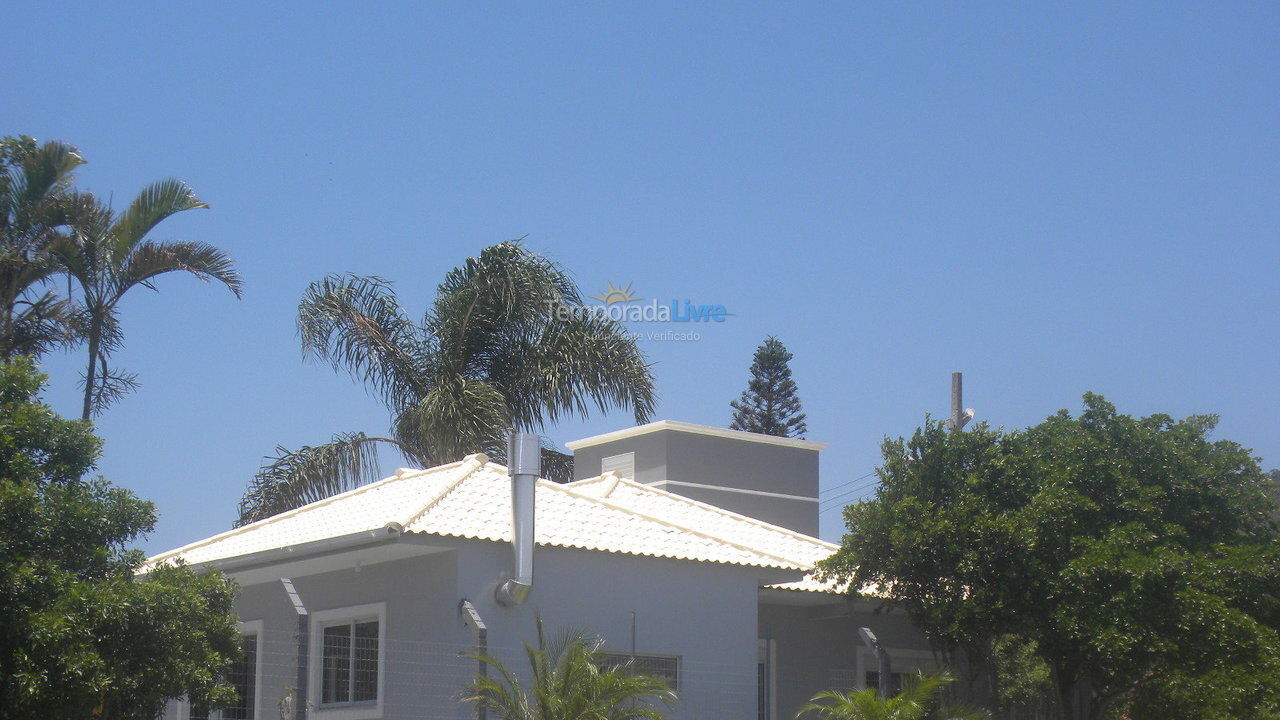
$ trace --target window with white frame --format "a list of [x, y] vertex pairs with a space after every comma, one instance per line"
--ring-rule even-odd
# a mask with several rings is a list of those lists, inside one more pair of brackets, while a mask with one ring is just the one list
[[187, 720], [257, 720], [257, 699], [261, 666], [260, 662], [262, 647], [262, 621], [257, 621], [240, 623], [240, 651], [234, 660], [228, 672], [227, 681], [235, 690], [236, 698], [230, 705], [219, 710], [212, 711], [200, 703], [189, 703], [187, 710]]
[[329, 718], [375, 718], [381, 715], [385, 652], [385, 603], [320, 611], [311, 615], [311, 685], [309, 689], [310, 700], [318, 715]]

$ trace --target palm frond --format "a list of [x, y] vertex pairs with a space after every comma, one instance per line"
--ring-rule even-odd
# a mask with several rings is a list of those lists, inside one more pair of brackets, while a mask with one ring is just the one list
[[8, 338], [0, 338], [0, 356], [26, 355], [38, 357], [52, 350], [71, 345], [77, 338], [75, 327], [77, 314], [72, 303], [52, 292], [45, 292], [38, 295], [30, 295], [14, 303], [8, 329]]
[[294, 452], [278, 446], [276, 456], [267, 458], [240, 501], [238, 527], [354, 488], [380, 478], [380, 468], [377, 451], [379, 444], [391, 444], [399, 448], [401, 444], [394, 439], [368, 436], [359, 432], [335, 435], [329, 444], [317, 446], [305, 446]]
[[11, 222], [19, 227], [39, 223], [39, 214], [43, 212], [45, 201], [68, 188], [73, 180], [75, 169], [86, 161], [73, 146], [57, 141], [50, 141], [23, 155], [9, 171], [5, 187], [7, 214], [12, 213]]
[[346, 371], [378, 392], [391, 408], [401, 408], [410, 404], [431, 386], [430, 373], [424, 359], [425, 354], [423, 333], [411, 320], [397, 301], [390, 283], [376, 276], [349, 275], [331, 275], [309, 285], [299, 305], [297, 325], [305, 354], [329, 362], [336, 371]]
[[497, 677], [478, 676], [469, 684], [461, 699], [495, 712], [502, 720], [559, 720], [566, 719], [619, 720], [661, 720], [660, 706], [671, 706], [677, 697], [660, 679], [635, 672], [627, 666], [606, 669], [601, 666], [598, 639], [577, 631], [565, 630], [548, 643], [540, 615], [536, 620], [536, 646], [525, 642], [525, 654], [530, 670], [527, 680], [523, 681], [500, 661], [489, 655], [468, 655], [496, 671]]
[[174, 214], [193, 209], [208, 207], [185, 182], [171, 178], [152, 183], [142, 190], [116, 219], [111, 229], [112, 242], [111, 255], [115, 263], [121, 263], [132, 253], [134, 249], [158, 224]]
[[[90, 417], [97, 417], [114, 403], [137, 390], [140, 386], [135, 373], [124, 372], [116, 368], [109, 367], [105, 356], [99, 359], [98, 366], [90, 401]], [[82, 376], [79, 387], [84, 388], [87, 378]]]
[[574, 467], [573, 456], [559, 451], [552, 447], [548, 442], [544, 441], [541, 448], [541, 461], [542, 477], [554, 482], [567, 483], [573, 480]]
[[811, 715], [830, 720], [924, 720], [929, 717], [935, 720], [989, 720], [989, 713], [962, 706], [937, 707], [939, 694], [944, 686], [955, 680], [949, 673], [930, 675], [919, 671], [908, 677], [901, 692], [890, 698], [884, 698], [873, 688], [847, 692], [832, 690], [818, 693], [798, 712], [797, 717]]
[[150, 286], [150, 282], [154, 277], [171, 272], [187, 272], [204, 281], [217, 280], [227, 286], [237, 297], [241, 296], [242, 280], [231, 257], [217, 247], [201, 242], [177, 241], [161, 242], [145, 241], [133, 247], [133, 251], [123, 260], [112, 280], [114, 301], [136, 285]]
[[451, 271], [438, 287], [438, 295], [424, 324], [436, 339], [453, 372], [466, 375], [477, 373], [485, 364], [489, 350], [502, 343], [494, 341], [497, 336], [516, 337], [529, 335], [542, 325], [559, 304], [579, 302], [580, 298], [577, 288], [561, 267], [552, 261], [528, 250], [515, 240], [484, 248], [478, 257], [468, 258], [462, 266]]
[[606, 317], [576, 314], [567, 317], [550, 319], [535, 338], [518, 340], [505, 348], [493, 360], [490, 375], [507, 398], [515, 422], [520, 428], [532, 429], [544, 422], [554, 422], [565, 414], [587, 415], [593, 406], [602, 411], [617, 408], [631, 408], [637, 425], [647, 422], [655, 411], [656, 399], [652, 370], [634, 340], [620, 324]]
[[447, 377], [425, 393], [420, 400], [399, 412], [394, 421], [394, 437], [405, 446], [436, 463], [452, 462], [474, 452], [484, 452], [492, 457], [502, 458], [505, 452], [506, 429], [510, 427], [505, 400], [500, 392], [486, 382], [458, 377]]

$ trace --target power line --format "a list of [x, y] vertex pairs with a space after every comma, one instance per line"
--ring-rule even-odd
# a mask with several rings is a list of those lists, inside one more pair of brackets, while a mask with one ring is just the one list
[[830, 497], [820, 503], [819, 510], [820, 512], [843, 503], [845, 497], [873, 487], [879, 482], [877, 480], [850, 489], [838, 495]]
[[876, 471], [872, 470], [866, 474], [835, 486], [820, 491], [819, 496], [831, 493], [848, 486], [875, 475]]

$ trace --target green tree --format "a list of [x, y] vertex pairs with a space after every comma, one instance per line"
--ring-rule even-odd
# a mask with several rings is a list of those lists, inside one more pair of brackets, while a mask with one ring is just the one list
[[877, 689], [870, 688], [854, 692], [827, 691], [817, 694], [798, 712], [798, 717], [812, 715], [829, 720], [976, 720], [989, 717], [988, 713], [961, 707], [939, 707], [939, 692], [954, 679], [949, 674], [931, 675], [917, 673], [907, 678], [902, 690], [892, 698], [883, 698]]
[[149, 720], [157, 715], [166, 699], [185, 695], [202, 701], [226, 702], [233, 691], [221, 678], [238, 650], [235, 619], [230, 612], [235, 590], [231, 583], [218, 574], [198, 574], [186, 567], [161, 567], [145, 576], [136, 575], [144, 556], [126, 547], [155, 524], [154, 506], [100, 479], [83, 479], [93, 467], [101, 446], [86, 421], [65, 421], [37, 399], [44, 380], [28, 359], [19, 359], [0, 366], [0, 720], [81, 720], [92, 716], [108, 720]]
[[794, 357], [776, 337], [770, 336], [756, 350], [750, 370], [751, 375], [747, 387], [738, 400], [729, 403], [734, 411], [730, 429], [784, 437], [803, 438], [808, 430], [795, 383], [792, 379], [789, 361]]
[[489, 655], [470, 655], [495, 671], [496, 675], [477, 675], [466, 689], [463, 700], [494, 712], [502, 720], [639, 720], [643, 718], [659, 720], [665, 716], [659, 707], [672, 704], [677, 697], [660, 679], [635, 672], [628, 666], [604, 668], [598, 652], [599, 642], [579, 632], [567, 631], [550, 643], [545, 640], [541, 617], [537, 621], [537, 646], [524, 645], [530, 668], [528, 683], [523, 682], [499, 660]]
[[1267, 481], [1250, 452], [1233, 442], [1209, 439], [1217, 418], [1197, 415], [1177, 422], [1165, 414], [1136, 418], [1120, 414], [1100, 396], [1087, 393], [1079, 418], [1063, 411], [1026, 430], [1007, 432], [980, 425], [968, 432], [948, 432], [942, 423], [928, 421], [909, 439], [885, 440], [876, 497], [845, 508], [847, 531], [840, 550], [821, 566], [828, 576], [875, 584], [945, 652], [961, 652], [978, 667], [994, 667], [1000, 639], [1034, 655], [1025, 664], [1047, 668], [1057, 715], [1069, 718], [1101, 718], [1124, 712], [1129, 717], [1264, 718], [1280, 710], [1280, 543]]
[[[299, 306], [298, 325], [305, 355], [346, 371], [380, 396], [393, 416], [391, 437], [372, 437], [359, 432], [335, 436], [329, 444], [292, 451], [279, 447], [251, 484], [240, 506], [240, 523], [257, 520], [376, 479], [378, 446], [391, 445], [410, 461], [425, 467], [456, 460], [476, 451], [502, 458], [508, 429], [535, 430], [568, 414], [585, 415], [589, 409], [630, 408], [638, 424], [649, 420], [655, 405], [652, 372], [634, 341], [618, 323], [600, 315], [572, 312], [581, 303], [578, 289], [560, 266], [512, 241], [488, 247], [445, 276], [433, 305], [419, 324], [402, 308], [388, 282], [378, 277], [330, 276], [309, 286]], [[549, 477], [568, 479], [571, 458], [548, 449], [544, 451], [544, 471]]]
[[148, 186], [120, 213], [89, 198], [74, 218], [72, 236], [56, 242], [51, 249], [63, 271], [76, 281], [82, 294], [88, 360], [84, 381], [82, 417], [87, 420], [136, 387], [136, 376], [108, 366], [109, 355], [123, 345], [124, 336], [119, 323], [118, 305], [128, 291], [139, 286], [155, 290], [154, 280], [160, 275], [179, 271], [189, 273], [204, 281], [221, 281], [239, 298], [242, 283], [231, 258], [223, 251], [204, 242], [152, 240], [148, 237], [162, 221], [179, 212], [207, 207], [184, 182], [169, 178]]
[[47, 287], [60, 268], [47, 251], [50, 244], [62, 235], [75, 203], [70, 191], [75, 171], [84, 161], [74, 147], [55, 141], [41, 145], [28, 136], [0, 138], [0, 360], [22, 355], [37, 356], [69, 340], [73, 315], [70, 303]]

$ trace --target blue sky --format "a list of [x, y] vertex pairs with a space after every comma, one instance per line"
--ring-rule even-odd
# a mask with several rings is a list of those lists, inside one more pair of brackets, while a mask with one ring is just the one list
[[[123, 311], [128, 343], [117, 362], [139, 374], [144, 387], [101, 418], [104, 475], [158, 503], [163, 519], [145, 549], [155, 551], [225, 529], [246, 482], [273, 447], [323, 442], [333, 431], [386, 431], [385, 410], [350, 379], [301, 360], [292, 317], [304, 286], [330, 272], [375, 273], [394, 280], [408, 309], [422, 312], [444, 272], [486, 245], [516, 237], [561, 261], [587, 292], [629, 281], [639, 296], [723, 304], [734, 317], [702, 330], [699, 342], [646, 342], [662, 397], [658, 417], [724, 425], [756, 344], [773, 332], [790, 347], [813, 439], [829, 442], [822, 464], [823, 486], [836, 487], [873, 470], [882, 436], [909, 433], [927, 413], [946, 413], [950, 371], [965, 371], [967, 403], [991, 423], [1024, 427], [1096, 390], [1131, 413], [1221, 413], [1218, 435], [1252, 447], [1268, 467], [1280, 465], [1280, 242], [1280, 7], [1273, 3], [915, 4], [652, 3], [581, 5], [58, 4], [18, 3], [5, 14], [23, 40], [0, 45], [3, 132], [72, 141], [88, 157], [81, 185], [123, 203], [150, 180], [181, 176], [213, 207], [167, 221], [158, 237], [205, 240], [231, 251], [246, 278], [245, 298], [175, 275], [126, 298]], [[51, 403], [75, 415], [79, 352], [49, 359]], [[546, 429], [560, 442], [621, 427], [628, 415], [616, 412]], [[823, 536], [839, 537], [838, 513], [824, 514]]]

